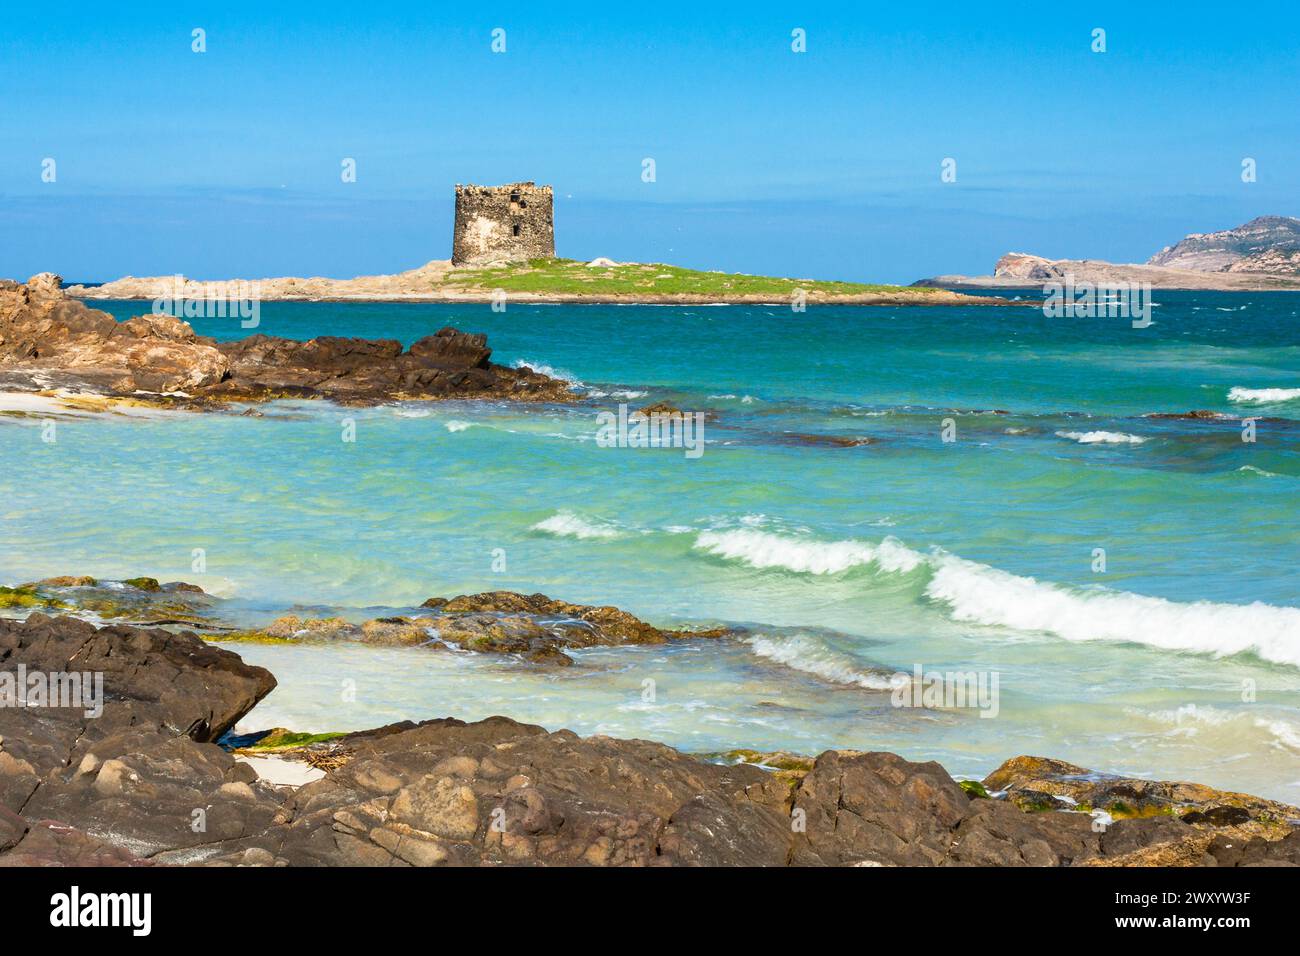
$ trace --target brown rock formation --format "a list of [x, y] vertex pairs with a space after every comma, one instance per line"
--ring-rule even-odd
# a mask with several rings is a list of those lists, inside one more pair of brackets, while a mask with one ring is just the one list
[[[107, 699], [98, 719], [67, 707], [0, 708], [0, 865], [242, 864], [247, 865], [906, 865], [985, 866], [1300, 864], [1300, 809], [1195, 785], [1114, 778], [1058, 761], [1023, 756], [1007, 762], [985, 780], [1003, 799], [989, 799], [977, 785], [959, 785], [936, 763], [915, 763], [890, 753], [825, 752], [815, 759], [741, 753], [737, 762], [703, 760], [654, 742], [552, 732], [497, 716], [473, 724], [451, 719], [399, 724], [303, 745], [326, 776], [286, 793], [258, 779], [257, 772], [211, 742], [274, 686], [271, 675], [188, 635], [121, 626], [98, 629], [79, 621], [33, 614], [27, 622], [0, 621], [0, 665], [54, 672], [75, 667], [103, 672]], [[549, 598], [480, 595], [444, 602], [472, 608], [552, 607]], [[1079, 809], [1085, 801], [1131, 815], [1104, 823]]]
[[434, 612], [430, 615], [373, 619], [357, 625], [342, 618], [303, 619], [292, 615], [277, 619], [266, 630], [213, 635], [215, 641], [290, 641], [308, 643], [351, 641], [382, 646], [420, 646], [439, 651], [452, 647], [476, 652], [515, 655], [531, 663], [566, 666], [573, 662], [564, 649], [635, 644], [663, 644], [673, 640], [717, 638], [732, 632], [724, 628], [705, 630], [665, 630], [656, 628], [617, 608], [580, 605], [553, 599], [541, 594], [525, 595], [505, 590], [451, 598], [429, 598], [421, 606]]
[[326, 398], [350, 404], [370, 404], [395, 399], [481, 398], [526, 401], [569, 401], [573, 397], [567, 384], [528, 369], [508, 368], [491, 363], [485, 336], [444, 328], [404, 349], [398, 341], [323, 336], [304, 342], [258, 334], [225, 343], [197, 335], [188, 323], [167, 315], [143, 315], [121, 322], [62, 293], [59, 277], [44, 273], [24, 284], [0, 281], [0, 381], [14, 388], [33, 390], [61, 387], [123, 398], [147, 392], [188, 406], [233, 400], [261, 400], [279, 397]]

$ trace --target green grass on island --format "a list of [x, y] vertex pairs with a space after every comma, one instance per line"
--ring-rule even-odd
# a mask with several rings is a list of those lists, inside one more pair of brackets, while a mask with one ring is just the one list
[[608, 267], [595, 266], [573, 259], [535, 259], [527, 262], [482, 269], [457, 270], [448, 277], [446, 285], [461, 288], [537, 294], [586, 295], [694, 295], [720, 297], [753, 295], [790, 298], [800, 289], [810, 296], [845, 296], [875, 294], [918, 296], [934, 295], [941, 290], [891, 285], [793, 279], [695, 270], [660, 264], [627, 263]]

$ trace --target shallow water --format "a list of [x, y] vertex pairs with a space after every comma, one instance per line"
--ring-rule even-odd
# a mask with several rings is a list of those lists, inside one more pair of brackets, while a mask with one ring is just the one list
[[[741, 746], [814, 752], [832, 746], [890, 749], [974, 775], [1019, 752], [1056, 756], [1100, 770], [1188, 778], [1300, 802], [1300, 540], [1295, 503], [1300, 479], [1300, 294], [1158, 293], [1155, 325], [1136, 330], [1124, 319], [1047, 320], [1038, 309], [691, 307], [467, 306], [267, 303], [258, 331], [281, 335], [350, 334], [411, 340], [447, 324], [488, 334], [498, 362], [524, 361], [568, 375], [584, 401], [570, 407], [403, 403], [365, 410], [280, 402], [259, 419], [224, 415], [100, 416], [59, 421], [56, 444], [41, 443], [37, 420], [0, 417], [0, 577], [8, 582], [65, 573], [188, 579], [225, 596], [252, 622], [300, 602], [360, 615], [363, 608], [405, 609], [430, 596], [506, 588], [623, 607], [656, 623], [745, 623], [748, 639], [648, 649], [590, 649], [563, 672], [417, 649], [238, 647], [240, 654], [275, 671], [281, 685], [246, 721], [309, 730], [357, 728], [403, 718], [505, 714], [559, 728], [654, 738], [698, 752]], [[595, 413], [660, 400], [718, 415], [705, 425], [706, 450], [599, 448]], [[886, 678], [915, 667], [998, 674], [998, 713], [891, 707]], [[1143, 414], [1197, 409], [1260, 417], [1255, 443], [1243, 442], [1239, 423], [1145, 419]], [[805, 444], [803, 433], [877, 440], [859, 448]], [[230, 339], [246, 333], [232, 320], [195, 321], [198, 331]], [[205, 550], [206, 574], [191, 570], [194, 548]], [[341, 441], [344, 419], [355, 421], [356, 442]], [[356, 701], [342, 700], [342, 681], [356, 682]], [[113, 303], [123, 317], [148, 304]], [[950, 418], [956, 441], [940, 440]]]

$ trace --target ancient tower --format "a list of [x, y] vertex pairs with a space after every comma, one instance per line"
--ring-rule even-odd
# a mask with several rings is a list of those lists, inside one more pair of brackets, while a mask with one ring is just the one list
[[536, 258], [551, 258], [555, 256], [553, 222], [553, 191], [551, 186], [536, 186], [532, 181], [497, 186], [457, 185], [452, 260], [455, 265], [479, 265], [494, 261], [518, 261]]

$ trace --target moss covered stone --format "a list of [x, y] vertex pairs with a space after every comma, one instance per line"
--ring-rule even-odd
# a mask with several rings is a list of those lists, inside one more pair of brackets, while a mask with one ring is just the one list
[[0, 608], [67, 608], [67, 604], [60, 600], [40, 593], [34, 586], [23, 586], [15, 588], [0, 586]]

